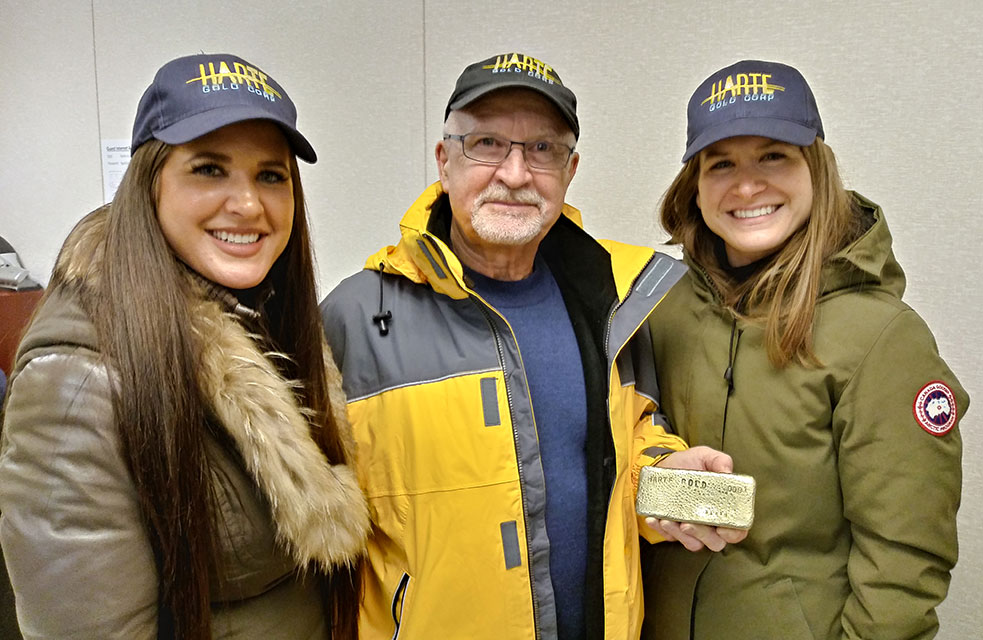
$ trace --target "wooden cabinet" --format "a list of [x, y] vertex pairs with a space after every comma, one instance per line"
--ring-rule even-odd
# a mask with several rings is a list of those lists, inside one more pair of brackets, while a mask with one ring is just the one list
[[0, 289], [0, 368], [9, 376], [13, 366], [13, 361], [19, 342], [35, 308], [43, 293], [42, 289], [19, 291]]

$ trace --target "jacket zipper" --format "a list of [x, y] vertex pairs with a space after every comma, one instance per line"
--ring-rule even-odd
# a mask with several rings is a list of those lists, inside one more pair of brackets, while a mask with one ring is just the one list
[[[506, 396], [510, 417], [514, 415], [512, 397], [507, 380], [508, 373], [506, 367], [501, 336], [486, 305], [474, 295], [469, 295], [472, 301], [486, 318], [493, 335], [502, 372]], [[519, 484], [522, 507], [522, 514], [527, 554], [527, 563], [532, 559], [531, 548], [530, 532], [526, 518], [528, 507], [524, 486], [524, 472], [516, 428], [513, 423], [512, 429], [517, 468], [520, 484]], [[541, 636], [539, 625], [539, 606], [538, 599], [533, 582], [533, 573], [531, 563], [528, 568], [530, 592], [533, 610], [535, 638], [539, 640]]]
[[410, 579], [410, 575], [404, 572], [394, 592], [391, 607], [391, 612], [395, 627], [392, 640], [397, 640], [400, 630], [405, 611], [406, 593]]

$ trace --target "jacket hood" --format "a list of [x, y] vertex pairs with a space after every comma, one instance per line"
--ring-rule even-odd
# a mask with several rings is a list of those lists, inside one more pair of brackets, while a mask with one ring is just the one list
[[[435, 211], [444, 198], [445, 193], [439, 181], [430, 185], [407, 210], [400, 222], [401, 239], [397, 244], [384, 247], [369, 257], [365, 264], [366, 269], [401, 275], [414, 283], [427, 284], [436, 291], [455, 299], [467, 298], [469, 290], [463, 278], [463, 267], [444, 236], [434, 230], [432, 223]], [[655, 253], [653, 249], [606, 240], [595, 240], [582, 230], [582, 217], [579, 209], [564, 203], [561, 217], [547, 235], [547, 239], [557, 233], [555, 227], [565, 227], [593, 243], [600, 245], [610, 256], [619, 300], [627, 296], [632, 280], [639, 274]]]
[[868, 286], [878, 286], [901, 299], [906, 283], [902, 268], [895, 258], [892, 247], [892, 238], [881, 207], [856, 192], [850, 192], [866, 229], [862, 234], [828, 259], [824, 266], [820, 287], [823, 296], [842, 290]]
[[[368, 510], [352, 468], [344, 464], [331, 465], [311, 436], [306, 409], [298, 404], [294, 390], [299, 383], [283, 378], [270, 359], [284, 355], [263, 353], [229, 307], [212, 298], [195, 275], [187, 272], [192, 330], [201, 345], [200, 377], [203, 394], [210, 399], [214, 413], [238, 450], [247, 473], [270, 504], [279, 542], [289, 551], [300, 568], [316, 566], [326, 571], [337, 565], [350, 564], [362, 553], [369, 530]], [[96, 289], [106, 238], [106, 209], [97, 210], [82, 220], [71, 233], [58, 258], [55, 268], [67, 285], [47, 292], [58, 303], [42, 305], [18, 352], [18, 370], [31, 356], [31, 351], [51, 345], [73, 344], [99, 352], [97, 333], [76, 292]], [[350, 458], [354, 447], [340, 375], [326, 343], [324, 349], [331, 412]]]

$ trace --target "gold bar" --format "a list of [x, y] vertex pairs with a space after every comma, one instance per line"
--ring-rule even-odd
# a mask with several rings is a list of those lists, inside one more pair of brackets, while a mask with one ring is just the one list
[[753, 476], [648, 466], [640, 469], [636, 506], [636, 510], [639, 515], [681, 522], [686, 522], [741, 529], [750, 529], [754, 515], [755, 481]]

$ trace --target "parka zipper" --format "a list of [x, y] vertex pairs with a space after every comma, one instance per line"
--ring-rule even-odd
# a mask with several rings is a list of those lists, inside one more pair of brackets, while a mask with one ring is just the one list
[[[733, 393], [735, 387], [734, 378], [734, 368], [739, 342], [744, 330], [737, 328], [738, 323], [737, 318], [732, 316], [732, 322], [730, 342], [728, 350], [728, 364], [723, 374], [723, 378], [727, 383], [727, 392], [722, 420], [720, 448], [723, 452], [730, 397]], [[713, 280], [705, 268], [699, 265], [699, 270], [718, 304], [723, 308], [723, 297]]]
[[730, 342], [728, 350], [728, 364], [723, 375], [724, 380], [727, 382], [727, 392], [723, 414], [721, 432], [720, 449], [724, 450], [724, 442], [728, 415], [729, 401], [735, 387], [734, 378], [734, 366], [736, 359], [736, 355], [740, 339], [743, 331], [737, 328], [737, 319], [733, 317], [732, 322]]

